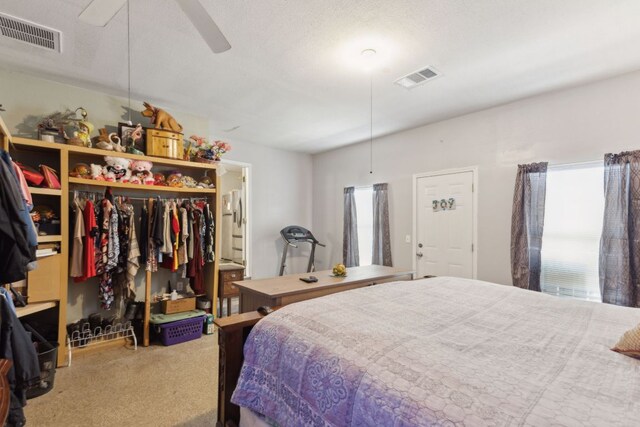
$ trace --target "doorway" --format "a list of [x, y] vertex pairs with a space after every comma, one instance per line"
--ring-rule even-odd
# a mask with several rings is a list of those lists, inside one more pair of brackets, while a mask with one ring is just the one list
[[414, 208], [413, 213], [414, 270], [418, 279], [428, 276], [449, 276], [465, 278], [477, 278], [477, 167], [440, 171], [413, 175]]
[[250, 165], [245, 163], [223, 160], [219, 166], [220, 179], [221, 221], [218, 229], [221, 235], [221, 246], [220, 261], [221, 265], [232, 264], [244, 267], [244, 277], [251, 277], [250, 249], [250, 229], [251, 221], [249, 181]]

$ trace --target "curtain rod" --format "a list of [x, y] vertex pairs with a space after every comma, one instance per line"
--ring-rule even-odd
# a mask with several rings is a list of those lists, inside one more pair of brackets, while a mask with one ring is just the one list
[[604, 165], [604, 163], [603, 159], [597, 159], [599, 160], [585, 161], [579, 162], [563, 163], [553, 164], [549, 164], [548, 168], [558, 168], [576, 166], [586, 165], [597, 164]]

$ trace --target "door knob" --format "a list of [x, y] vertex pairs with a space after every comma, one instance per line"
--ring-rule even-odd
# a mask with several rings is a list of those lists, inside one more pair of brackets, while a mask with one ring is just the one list
[[419, 252], [415, 254], [417, 255], [416, 256], [419, 258], [423, 257], [423, 253]]

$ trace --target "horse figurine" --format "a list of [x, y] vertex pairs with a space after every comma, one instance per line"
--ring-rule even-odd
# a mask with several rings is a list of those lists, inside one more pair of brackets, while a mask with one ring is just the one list
[[142, 111], [142, 115], [151, 119], [151, 124], [153, 124], [156, 129], [170, 130], [174, 132], [181, 132], [183, 128], [171, 115], [164, 110], [154, 107], [150, 104], [144, 101], [145, 110]]

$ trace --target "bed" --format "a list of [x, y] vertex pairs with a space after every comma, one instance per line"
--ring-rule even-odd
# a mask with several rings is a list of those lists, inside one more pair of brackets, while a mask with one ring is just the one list
[[624, 332], [640, 322], [640, 310], [636, 309], [555, 297], [512, 287], [465, 279], [441, 277], [407, 282], [395, 282], [336, 294], [283, 307], [262, 320], [254, 327], [245, 344], [245, 360], [231, 401], [243, 408], [241, 424], [292, 426], [354, 426], [501, 425], [624, 426], [638, 425], [640, 418], [640, 361], [609, 350]]

